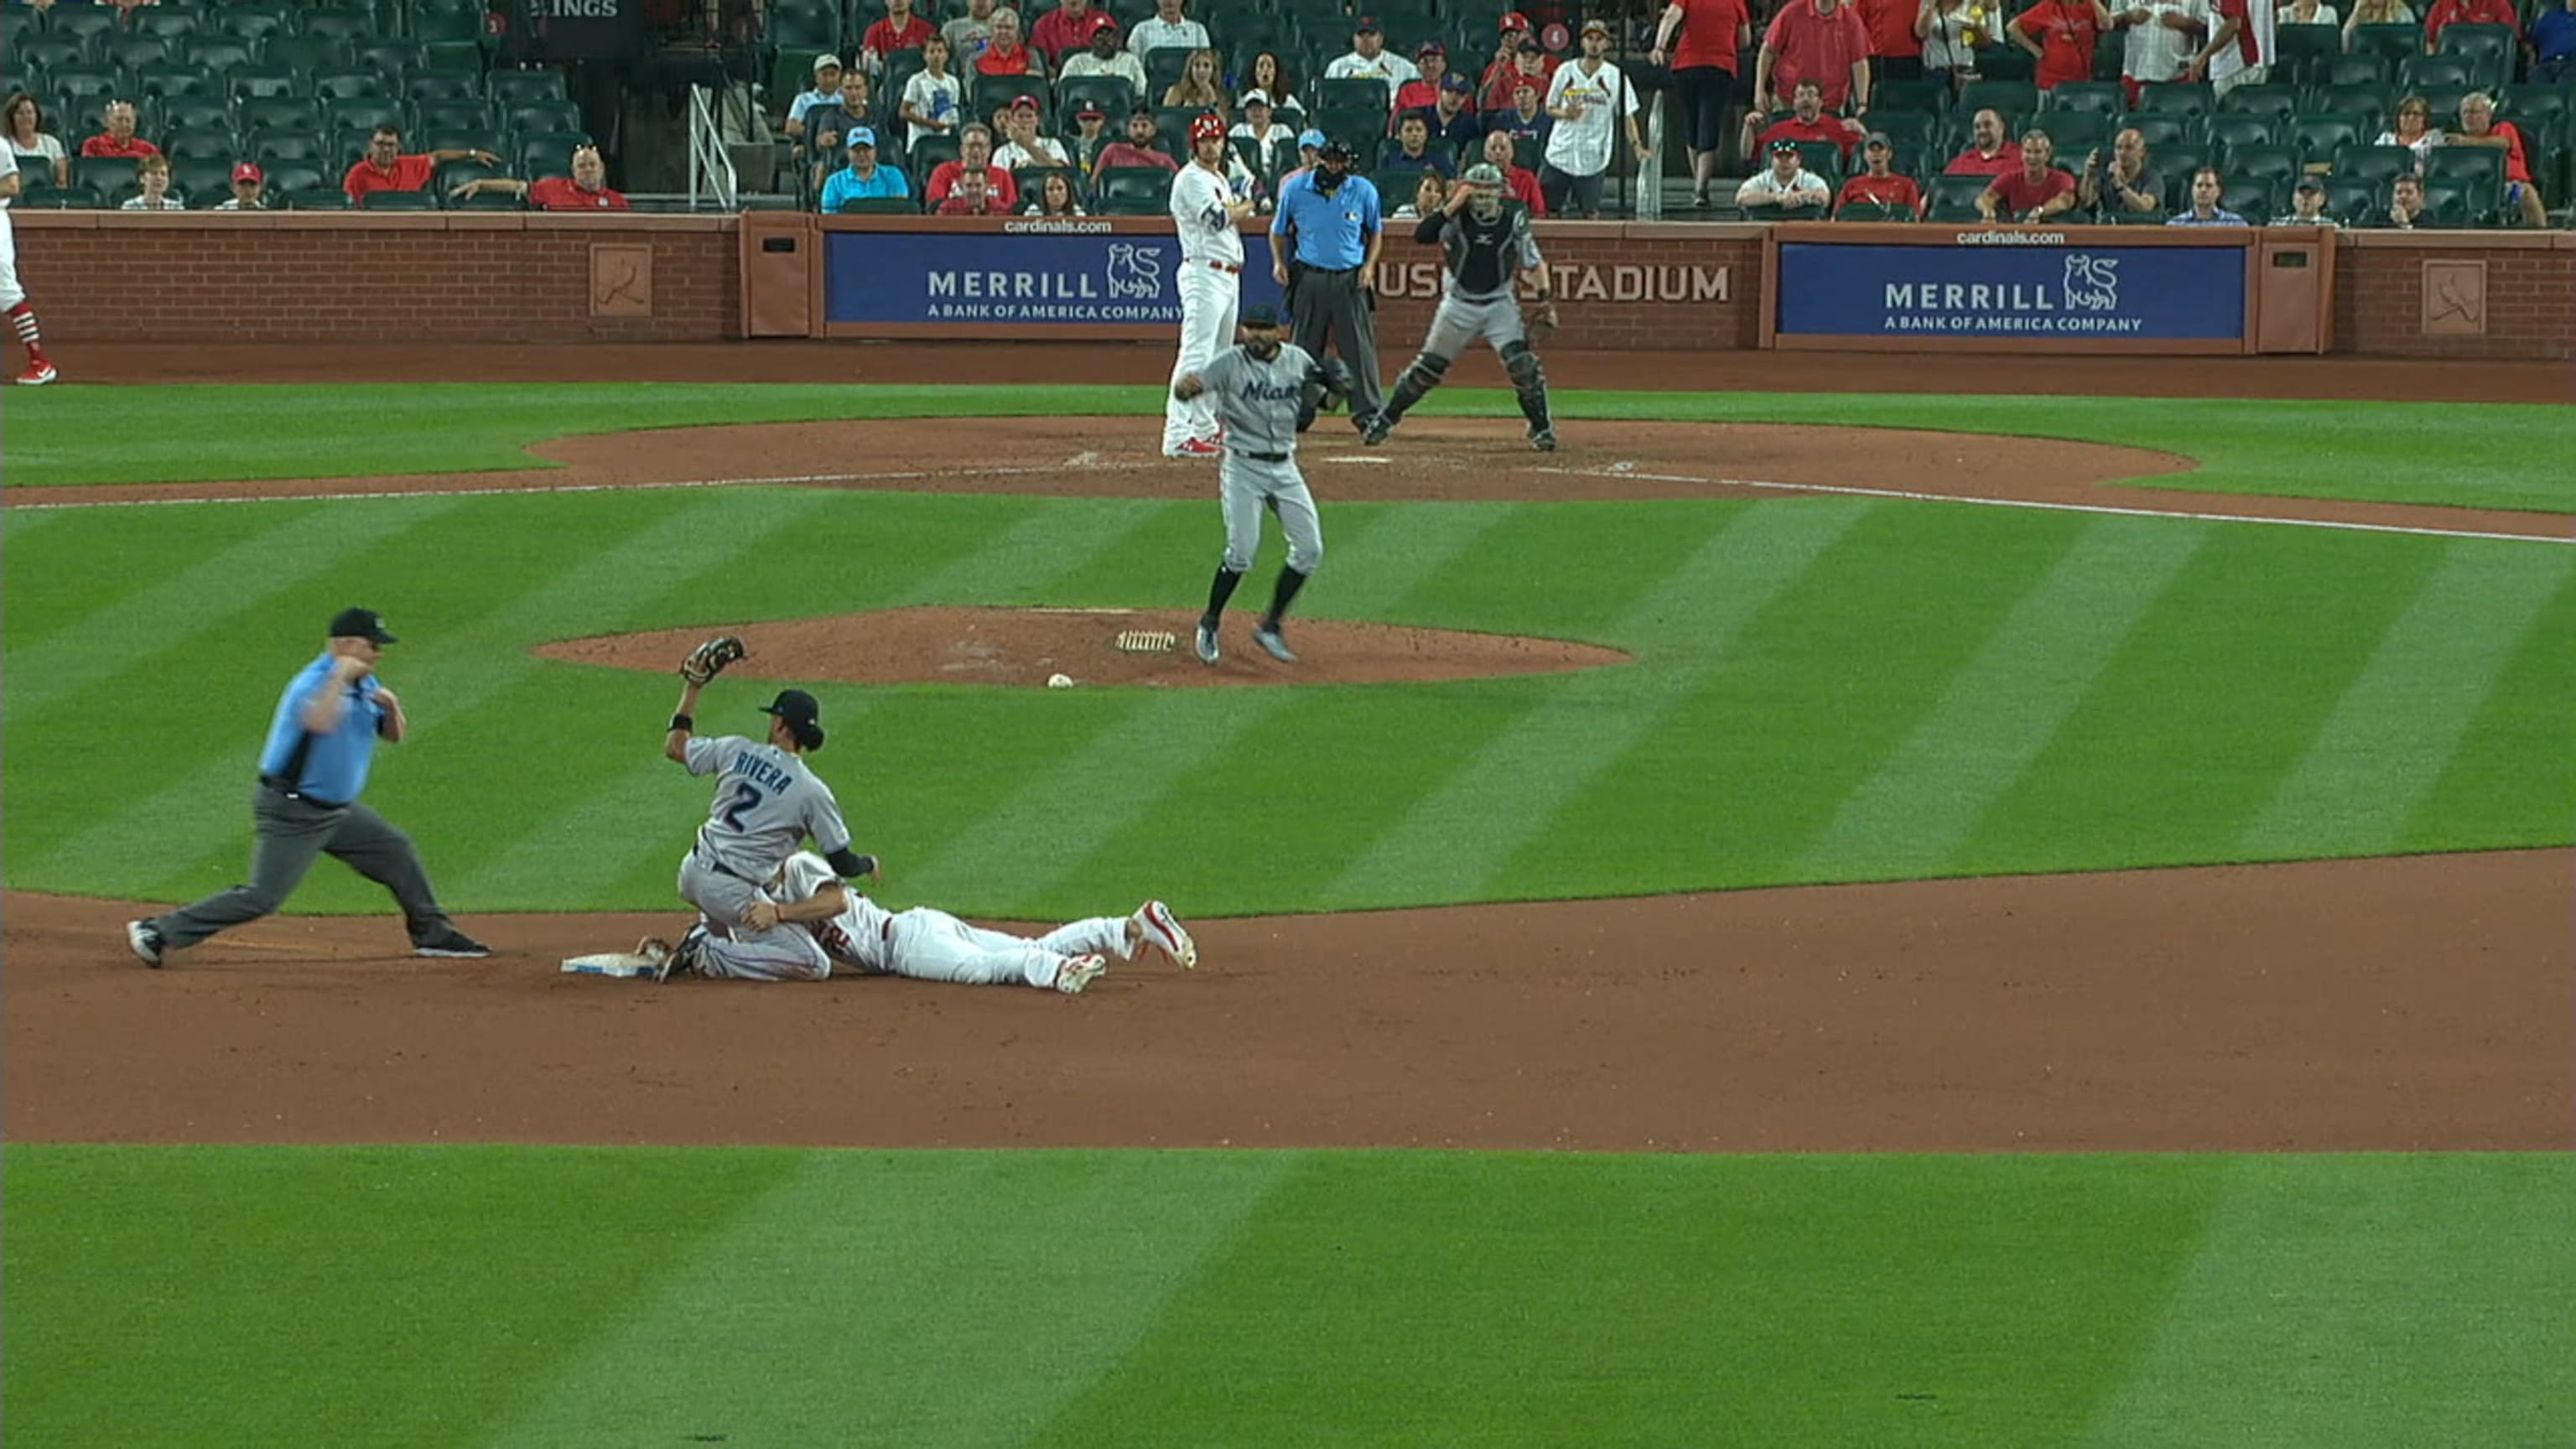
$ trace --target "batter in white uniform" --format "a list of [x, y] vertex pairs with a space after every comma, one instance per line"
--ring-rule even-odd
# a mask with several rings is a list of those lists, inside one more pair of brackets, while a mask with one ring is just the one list
[[1296, 662], [1281, 633], [1281, 622], [1291, 602], [1321, 561], [1323, 544], [1314, 499], [1295, 463], [1297, 417], [1311, 416], [1321, 395], [1348, 396], [1349, 374], [1338, 361], [1322, 365], [1303, 349], [1282, 343], [1277, 309], [1264, 305], [1245, 310], [1241, 324], [1242, 342], [1177, 380], [1172, 393], [1178, 399], [1212, 398], [1226, 435], [1220, 472], [1226, 545], [1197, 634], [1195, 650], [1204, 663], [1215, 665], [1221, 657], [1219, 626], [1224, 608], [1257, 554], [1264, 508], [1277, 514], [1288, 543], [1288, 557], [1276, 585], [1272, 604], [1255, 631], [1255, 642], [1280, 662]]
[[802, 841], [810, 837], [834, 869], [853, 879], [875, 875], [876, 860], [850, 853], [850, 834], [831, 789], [808, 769], [803, 757], [824, 744], [817, 701], [805, 691], [785, 689], [762, 711], [772, 717], [766, 742], [737, 736], [696, 738], [692, 714], [702, 685], [689, 683], [666, 739], [666, 755], [695, 775], [719, 777], [710, 815], [678, 869], [678, 893], [702, 912], [702, 921], [685, 934], [663, 972], [693, 971], [710, 976], [771, 980], [822, 979], [830, 965], [812, 931], [778, 921], [779, 901], [766, 889]]
[[[1228, 145], [1224, 120], [1209, 112], [1191, 122], [1192, 163], [1180, 169], [1171, 188], [1170, 211], [1178, 230], [1182, 257], [1179, 280], [1182, 314], [1180, 350], [1172, 376], [1173, 383], [1206, 366], [1235, 333], [1244, 249], [1237, 223], [1256, 208], [1247, 185], [1239, 187], [1227, 174]], [[1218, 449], [1215, 415], [1208, 402], [1181, 399], [1176, 389], [1167, 406], [1163, 451], [1166, 457], [1216, 456]]]
[[23, 183], [16, 156], [10, 147], [0, 144], [0, 314], [5, 314], [29, 354], [29, 368], [14, 380], [21, 385], [44, 385], [57, 379], [57, 370], [44, 353], [38, 323], [17, 277], [13, 227], [7, 207], [20, 193]]
[[864, 895], [848, 889], [821, 855], [801, 851], [789, 857], [768, 887], [776, 921], [811, 933], [829, 961], [827, 971], [972, 984], [1019, 984], [1077, 995], [1108, 969], [1108, 957], [1131, 961], [1140, 946], [1150, 945], [1184, 969], [1197, 965], [1195, 942], [1161, 901], [1148, 901], [1130, 916], [1092, 918], [1067, 924], [1033, 940], [973, 926], [944, 911], [922, 908], [890, 913]]

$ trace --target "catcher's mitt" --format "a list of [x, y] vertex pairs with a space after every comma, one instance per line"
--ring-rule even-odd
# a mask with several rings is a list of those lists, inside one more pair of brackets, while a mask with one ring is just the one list
[[679, 674], [692, 685], [704, 686], [731, 664], [747, 657], [747, 650], [742, 640], [734, 636], [717, 636], [699, 645], [679, 665]]
[[1334, 411], [1346, 403], [1354, 387], [1352, 375], [1346, 363], [1338, 357], [1319, 359], [1315, 365], [1315, 376], [1323, 390], [1318, 405], [1321, 411]]
[[1558, 315], [1553, 301], [1541, 305], [1532, 312], [1527, 320], [1525, 329], [1532, 342], [1544, 341], [1552, 337], [1558, 329]]

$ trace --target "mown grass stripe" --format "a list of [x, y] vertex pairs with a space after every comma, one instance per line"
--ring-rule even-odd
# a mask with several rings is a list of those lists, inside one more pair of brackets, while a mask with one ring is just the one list
[[1833, 503], [1746, 508], [1632, 608], [1613, 636], [1657, 633], [1676, 615], [1688, 616], [1700, 666], [1655, 663], [1618, 673], [1575, 677], [1492, 739], [1465, 768], [1453, 775], [1352, 863], [1326, 896], [1350, 906], [1472, 898], [1485, 889], [1504, 862], [1627, 748], [1691, 693], [1709, 669], [1718, 668], [1732, 635], [1789, 587], [1874, 505]]
[[2256, 858], [2332, 851], [2368, 854], [2392, 848], [2415, 808], [2432, 790], [2511, 657], [2576, 566], [2564, 553], [2462, 542], [2448, 545], [2439, 566], [2383, 636], [2367, 667], [2345, 692], [2296, 769], [2286, 777], [2241, 838], [2243, 853]]
[[1807, 856], [1807, 870], [1834, 879], [1931, 873], [1943, 869], [1989, 805], [2009, 788], [2044, 748], [2111, 660], [2116, 648], [2207, 538], [2208, 526], [2141, 526], [2101, 519], [2080, 533], [2055, 568], [2017, 603], [1914, 731], [1843, 804]]
[[2222, 1189], [2200, 1243], [2136, 1364], [2082, 1442], [2090, 1449], [2200, 1449], [2225, 1443], [2370, 1449], [2473, 1444], [2483, 1449], [2564, 1449], [2576, 1413], [2576, 1259], [2566, 1206], [2576, 1195], [2576, 1159], [2562, 1154], [2429, 1154], [2359, 1157], [2272, 1154], [2223, 1157]]
[[[452, 510], [456, 500], [425, 496], [365, 509], [312, 507], [272, 516], [272, 526], [138, 589], [48, 635], [11, 651], [7, 712], [14, 724], [41, 710], [76, 701], [92, 687], [137, 667], [141, 657], [181, 646], [358, 554], [390, 547], [397, 537]], [[318, 643], [326, 631], [324, 618], [314, 619], [309, 637]]]
[[1066, 1403], [1091, 1389], [1157, 1322], [1164, 1305], [1302, 1159], [1293, 1153], [987, 1154], [819, 1152], [665, 1279], [659, 1295], [617, 1331], [593, 1342], [543, 1399], [481, 1442], [493, 1449], [702, 1442], [991, 1449], [1022, 1445]]
[[[593, 550], [512, 596], [495, 599], [471, 622], [395, 645], [404, 654], [388, 664], [388, 678], [403, 698], [413, 734], [399, 749], [420, 750], [450, 721], [474, 717], [492, 699], [541, 666], [519, 643], [530, 619], [544, 620], [564, 637], [603, 630], [626, 618], [635, 602], [671, 588], [673, 559], [685, 559], [700, 571], [723, 559], [731, 545], [716, 540], [754, 539], [829, 504], [829, 496], [785, 491], [769, 495], [693, 498], [661, 515], [630, 515], [638, 526], [617, 542], [592, 537]], [[253, 738], [209, 761], [183, 780], [65, 839], [40, 858], [39, 870], [51, 879], [94, 880], [139, 840], [151, 840], [176, 875], [244, 849], [242, 813], [259, 742]]]
[[2576, 669], [2569, 664], [2570, 639], [2576, 639], [2576, 577], [2569, 579], [2526, 635], [2522, 645], [2498, 677], [2481, 712], [2464, 733], [2443, 776], [2418, 805], [2396, 848], [2402, 852], [2438, 851], [2463, 838], [2479, 838], [2497, 845], [2542, 846], [2576, 840], [2576, 750], [2567, 749], [2567, 721], [2576, 718]]

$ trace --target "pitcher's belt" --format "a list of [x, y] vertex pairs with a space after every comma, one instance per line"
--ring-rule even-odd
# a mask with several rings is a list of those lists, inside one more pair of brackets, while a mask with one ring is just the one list
[[1289, 462], [1291, 455], [1287, 453], [1257, 453], [1238, 449], [1230, 450], [1234, 456], [1255, 461], [1277, 464]]

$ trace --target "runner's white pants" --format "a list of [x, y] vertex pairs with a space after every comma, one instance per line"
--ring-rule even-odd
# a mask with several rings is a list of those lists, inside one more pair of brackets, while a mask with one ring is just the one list
[[19, 283], [16, 268], [13, 226], [8, 208], [0, 206], [0, 311], [13, 307], [25, 299], [25, 294]]
[[[1182, 260], [1178, 286], [1182, 305], [1181, 341], [1171, 381], [1175, 386], [1185, 374], [1203, 370], [1220, 351], [1234, 343], [1239, 306], [1239, 272], [1221, 271], [1203, 260]], [[1215, 440], [1217, 424], [1213, 398], [1206, 392], [1186, 403], [1170, 396], [1167, 389], [1163, 451], [1169, 455], [1191, 439]]]
[[974, 926], [942, 911], [919, 907], [894, 915], [891, 937], [892, 975], [965, 984], [1019, 984], [1052, 989], [1062, 966], [1073, 957], [1092, 953], [1126, 960], [1133, 952], [1125, 934], [1127, 917], [1101, 917], [1072, 922], [1033, 940]]

